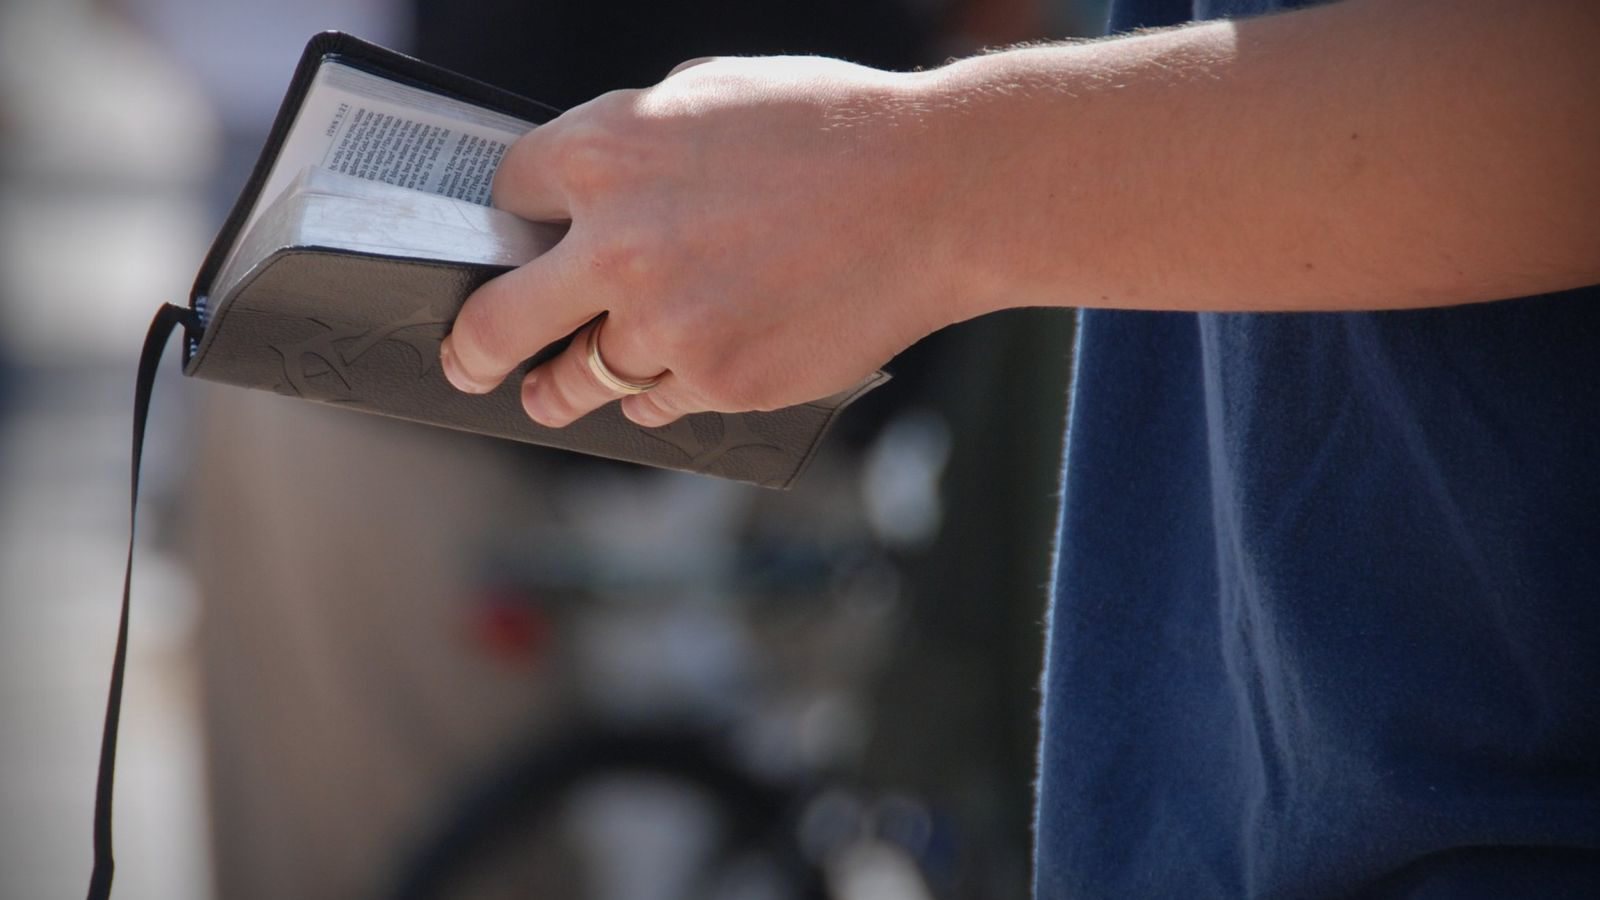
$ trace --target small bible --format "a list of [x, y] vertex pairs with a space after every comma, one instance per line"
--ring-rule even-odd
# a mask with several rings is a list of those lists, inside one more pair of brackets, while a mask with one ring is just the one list
[[615, 402], [563, 429], [547, 429], [526, 418], [519, 400], [520, 375], [561, 348], [550, 346], [529, 360], [495, 392], [477, 397], [456, 392], [443, 378], [437, 349], [465, 298], [481, 283], [542, 253], [562, 238], [565, 225], [528, 222], [488, 206], [494, 172], [511, 142], [555, 113], [551, 108], [346, 35], [315, 35], [306, 48], [259, 161], [201, 268], [192, 292], [183, 370], [189, 375], [422, 422], [624, 460], [783, 488], [793, 485], [834, 417], [853, 399], [887, 379], [879, 372], [846, 393], [774, 412], [692, 415], [664, 428], [644, 429], [626, 420]]

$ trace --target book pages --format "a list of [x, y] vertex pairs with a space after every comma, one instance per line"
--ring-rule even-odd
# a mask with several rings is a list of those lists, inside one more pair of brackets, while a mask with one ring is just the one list
[[[489, 204], [493, 175], [510, 144], [532, 128], [534, 124], [334, 62], [324, 62], [318, 69], [270, 173], [240, 233], [248, 236], [262, 216], [308, 166], [485, 206]], [[230, 252], [222, 271], [234, 270], [242, 239]]]

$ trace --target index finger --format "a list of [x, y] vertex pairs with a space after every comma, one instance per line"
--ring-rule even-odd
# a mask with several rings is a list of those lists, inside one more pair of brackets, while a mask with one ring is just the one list
[[560, 170], [555, 162], [553, 149], [563, 127], [564, 114], [549, 122], [535, 127], [512, 143], [496, 170], [491, 187], [491, 205], [532, 221], [571, 221], [569, 200], [557, 177]]

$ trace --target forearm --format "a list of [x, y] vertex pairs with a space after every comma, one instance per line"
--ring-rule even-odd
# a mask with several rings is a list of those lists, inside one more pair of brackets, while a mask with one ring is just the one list
[[946, 244], [965, 272], [966, 316], [1016, 304], [1200, 310], [1307, 310], [1397, 308], [1484, 301], [1600, 282], [1600, 9], [1582, 0], [1511, 5], [1480, 0], [1417, 0], [1411, 3], [1349, 2], [1236, 23], [1219, 22], [1121, 40], [1014, 51], [966, 60], [917, 77], [920, 139], [951, 166], [943, 214], [958, 225]]
[[653, 427], [693, 411], [775, 409], [848, 390], [876, 366], [936, 328], [1009, 305], [1073, 305], [1186, 310], [1309, 310], [1394, 308], [1491, 300], [1600, 282], [1600, 54], [1592, 49], [1600, 18], [1593, 0], [1535, 0], [1515, 6], [1488, 0], [1349, 0], [1337, 5], [1233, 24], [1204, 25], [1131, 39], [996, 54], [901, 76], [819, 58], [717, 59], [683, 69], [650, 89], [606, 94], [525, 135], [508, 152], [495, 178], [496, 204], [529, 219], [570, 220], [568, 235], [550, 252], [482, 287], [466, 302], [442, 351], [444, 369], [461, 389], [486, 393], [539, 350], [582, 328], [586, 336], [524, 377], [523, 405], [538, 422], [556, 428], [620, 396], [615, 378], [655, 386], [622, 402], [627, 416]]

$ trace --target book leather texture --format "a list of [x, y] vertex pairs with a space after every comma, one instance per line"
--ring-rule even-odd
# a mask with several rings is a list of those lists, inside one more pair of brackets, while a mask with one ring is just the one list
[[258, 267], [215, 316], [186, 365], [188, 375], [375, 413], [643, 464], [690, 471], [777, 488], [792, 486], [834, 417], [851, 400], [888, 378], [880, 373], [846, 394], [773, 412], [693, 414], [662, 428], [643, 428], [627, 420], [614, 402], [562, 429], [545, 428], [529, 419], [520, 406], [520, 378], [534, 365], [561, 349], [555, 345], [520, 367], [496, 390], [483, 396], [460, 393], [445, 380], [439, 361], [439, 346], [462, 303], [473, 289], [503, 269], [308, 248], [279, 251]]

